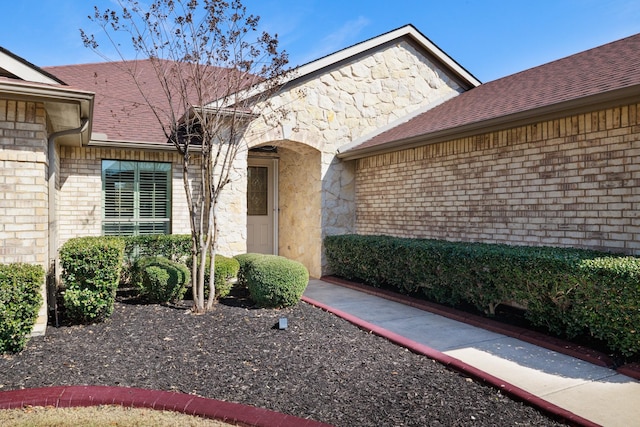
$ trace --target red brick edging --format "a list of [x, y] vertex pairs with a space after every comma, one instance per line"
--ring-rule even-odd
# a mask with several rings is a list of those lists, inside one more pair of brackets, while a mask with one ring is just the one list
[[328, 427], [329, 425], [315, 421], [241, 404], [216, 400], [188, 394], [164, 391], [134, 388], [99, 386], [56, 386], [51, 387], [4, 391], [0, 392], [0, 409], [11, 409], [29, 406], [78, 407], [104, 405], [120, 405], [126, 407], [147, 408], [157, 410], [168, 410], [210, 419], [214, 419], [238, 425], [257, 427], [272, 427], [276, 426], [289, 427]]

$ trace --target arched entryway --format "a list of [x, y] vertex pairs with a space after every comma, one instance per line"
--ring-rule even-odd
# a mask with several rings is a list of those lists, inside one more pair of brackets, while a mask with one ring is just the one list
[[321, 273], [321, 226], [322, 222], [321, 197], [321, 153], [316, 149], [304, 144], [290, 141], [280, 141], [252, 149], [248, 157], [247, 202], [247, 252], [273, 253], [301, 262], [307, 267], [312, 277], [319, 277]]

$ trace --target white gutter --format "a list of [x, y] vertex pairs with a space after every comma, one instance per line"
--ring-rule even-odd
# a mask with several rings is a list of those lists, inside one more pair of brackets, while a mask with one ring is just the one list
[[[53, 280], [48, 282], [48, 286], [47, 305], [49, 309], [56, 309], [57, 305], [55, 304], [56, 292], [59, 281], [60, 270], [59, 272], [57, 250], [58, 252], [58, 234], [57, 205], [56, 200], [57, 190], [56, 186], [57, 176], [55, 140], [60, 137], [84, 132], [89, 128], [89, 118], [83, 118], [80, 127], [55, 132], [49, 135], [48, 140], [48, 218], [49, 262], [47, 276], [51, 278], [50, 273], [53, 273]], [[56, 311], [56, 327], [58, 319]]]

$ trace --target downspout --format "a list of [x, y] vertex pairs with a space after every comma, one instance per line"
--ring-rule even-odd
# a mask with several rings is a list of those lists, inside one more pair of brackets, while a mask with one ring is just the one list
[[49, 243], [48, 247], [49, 261], [47, 276], [47, 305], [49, 312], [53, 311], [55, 316], [56, 327], [60, 325], [58, 323], [57, 300], [57, 293], [59, 278], [58, 258], [57, 254], [58, 248], [58, 234], [57, 205], [56, 201], [57, 191], [56, 185], [57, 179], [57, 173], [55, 140], [60, 137], [75, 134], [79, 134], [85, 131], [89, 123], [89, 118], [83, 118], [79, 127], [55, 132], [49, 135], [48, 140], [48, 237]]

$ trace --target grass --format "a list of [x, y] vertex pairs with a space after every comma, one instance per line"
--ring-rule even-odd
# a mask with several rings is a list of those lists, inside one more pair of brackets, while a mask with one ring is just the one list
[[87, 427], [97, 427], [116, 426], [121, 427], [154, 426], [164, 427], [175, 426], [200, 427], [224, 427], [232, 425], [216, 420], [212, 420], [170, 411], [157, 411], [152, 409], [134, 408], [110, 405], [105, 406], [61, 408], [49, 407], [27, 407], [19, 409], [0, 410], [0, 425], [10, 425], [16, 427], [68, 427], [80, 425]]

